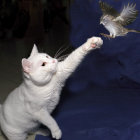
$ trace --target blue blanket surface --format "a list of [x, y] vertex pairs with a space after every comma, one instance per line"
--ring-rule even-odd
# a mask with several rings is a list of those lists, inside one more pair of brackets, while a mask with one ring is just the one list
[[[62, 98], [62, 102], [61, 100], [58, 108], [58, 112], [54, 115], [59, 125], [62, 130], [63, 134], [62, 140], [139, 140], [140, 138], [140, 90], [128, 89], [97, 89], [90, 87], [88, 88], [89, 89], [84, 91], [79, 94], [71, 94], [66, 92], [62, 94], [68, 94], [66, 95], [70, 98], [68, 99]], [[52, 140], [51, 136], [47, 137], [37, 135], [35, 140]]]

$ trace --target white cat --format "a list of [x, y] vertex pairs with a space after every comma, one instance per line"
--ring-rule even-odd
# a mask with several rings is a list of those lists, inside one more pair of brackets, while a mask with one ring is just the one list
[[54, 109], [58, 103], [62, 87], [63, 87], [66, 80], [76, 68], [88, 52], [95, 49], [100, 47], [103, 43], [102, 39], [97, 37], [93, 37], [89, 39], [85, 43], [74, 51], [62, 62], [58, 62], [57, 59], [52, 58], [48, 55], [44, 53], [39, 53], [36, 46], [33, 47], [30, 57], [28, 59], [22, 58], [23, 77], [23, 81], [21, 85], [11, 92], [4, 103], [0, 108], [0, 123], [1, 129], [6, 136], [10, 140], [26, 140], [27, 136], [34, 128], [38, 127], [41, 123], [48, 127], [50, 130], [53, 138], [60, 139], [62, 134], [60, 129], [56, 122], [50, 114]]

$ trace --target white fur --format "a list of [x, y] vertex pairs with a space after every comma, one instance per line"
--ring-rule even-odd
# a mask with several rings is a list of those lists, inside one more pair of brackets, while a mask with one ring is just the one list
[[[77, 67], [87, 53], [94, 49], [99, 48], [103, 42], [100, 38], [94, 37], [87, 40], [88, 41], [69, 55], [64, 61], [60, 62], [44, 53], [39, 53], [36, 46], [33, 47], [30, 57], [27, 59], [22, 59], [23, 75], [24, 79], [20, 86], [10, 93], [3, 105], [1, 106], [0, 117], [0, 122], [2, 130], [9, 140], [25, 140], [28, 134], [41, 123], [48, 127], [50, 129], [53, 138], [60, 139], [62, 134], [60, 129], [55, 120], [50, 115], [58, 103], [62, 87], [64, 86], [65, 81]], [[45, 65], [42, 66], [43, 61]]]

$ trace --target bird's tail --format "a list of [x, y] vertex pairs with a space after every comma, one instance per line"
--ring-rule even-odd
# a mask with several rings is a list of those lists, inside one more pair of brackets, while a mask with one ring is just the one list
[[129, 33], [130, 32], [140, 33], [140, 31], [135, 30], [131, 29], [128, 29]]

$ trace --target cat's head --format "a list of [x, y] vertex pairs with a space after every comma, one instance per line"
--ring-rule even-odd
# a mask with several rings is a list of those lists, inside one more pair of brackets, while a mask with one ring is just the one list
[[44, 85], [50, 81], [57, 71], [57, 66], [58, 62], [57, 59], [55, 59], [51, 57], [47, 54], [43, 53], [39, 53], [36, 45], [34, 45], [31, 53], [29, 58], [28, 59], [24, 58], [22, 60], [22, 66], [24, 74], [24, 76], [33, 82], [34, 84], [39, 85]]

